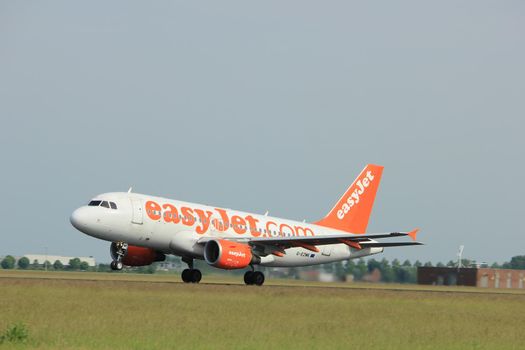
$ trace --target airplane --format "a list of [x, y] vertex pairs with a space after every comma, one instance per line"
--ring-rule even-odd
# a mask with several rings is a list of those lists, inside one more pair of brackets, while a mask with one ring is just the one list
[[[70, 221], [74, 227], [85, 234], [110, 242], [111, 266], [112, 270], [120, 270], [125, 266], [146, 266], [158, 261], [164, 261], [168, 254], [180, 256], [189, 267], [182, 271], [181, 277], [184, 283], [199, 283], [203, 275], [194, 266], [194, 260], [199, 259], [214, 267], [227, 270], [248, 268], [244, 275], [244, 284], [262, 286], [265, 280], [264, 273], [255, 270], [255, 266], [282, 267], [298, 267], [329, 263], [363, 257], [383, 252], [385, 247], [420, 245], [416, 240], [418, 229], [408, 232], [395, 232], [366, 234], [366, 230], [383, 170], [383, 166], [368, 164], [325, 217], [313, 223], [300, 222], [263, 215], [135, 193], [130, 191], [100, 194], [71, 214]], [[396, 238], [409, 236], [413, 241], [382, 241], [391, 238]]]

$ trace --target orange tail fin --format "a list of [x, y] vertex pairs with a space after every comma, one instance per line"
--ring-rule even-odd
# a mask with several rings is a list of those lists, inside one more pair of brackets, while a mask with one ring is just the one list
[[382, 166], [368, 164], [364, 169], [328, 214], [328, 215], [321, 220], [314, 224], [360, 234], [365, 233], [383, 170]]

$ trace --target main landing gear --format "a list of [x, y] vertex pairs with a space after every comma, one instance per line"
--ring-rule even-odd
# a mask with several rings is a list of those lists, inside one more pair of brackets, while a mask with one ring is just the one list
[[123, 269], [123, 265], [122, 261], [125, 255], [128, 248], [128, 244], [123, 242], [119, 242], [115, 243], [115, 248], [116, 246], [114, 259], [111, 263], [110, 266], [112, 270], [121, 270]]
[[183, 270], [181, 275], [183, 282], [188, 283], [199, 283], [202, 277], [200, 270], [196, 269], [193, 268], [193, 259], [184, 257], [183, 256], [182, 261], [188, 264], [189, 269], [185, 269]]
[[247, 271], [244, 275], [244, 281], [246, 285], [255, 285], [259, 286], [263, 285], [264, 281], [265, 281], [265, 277], [263, 273], [259, 271], [254, 271], [252, 266], [250, 266], [252, 269], [251, 271]]

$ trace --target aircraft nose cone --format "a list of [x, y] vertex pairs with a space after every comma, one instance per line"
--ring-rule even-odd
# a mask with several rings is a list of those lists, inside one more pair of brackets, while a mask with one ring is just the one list
[[77, 229], [83, 231], [81, 230], [87, 226], [87, 222], [86, 217], [85, 208], [78, 208], [71, 214], [70, 219], [71, 224]]

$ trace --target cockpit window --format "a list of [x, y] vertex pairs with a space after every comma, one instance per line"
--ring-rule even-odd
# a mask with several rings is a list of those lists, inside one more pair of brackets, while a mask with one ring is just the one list
[[89, 202], [88, 206], [101, 206], [106, 208], [110, 208], [114, 210], [118, 209], [116, 203], [112, 202], [97, 200], [91, 200], [93, 201]]

